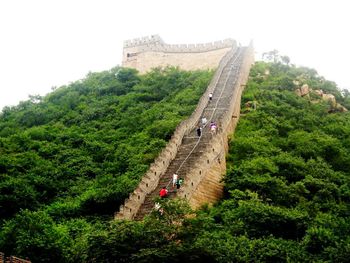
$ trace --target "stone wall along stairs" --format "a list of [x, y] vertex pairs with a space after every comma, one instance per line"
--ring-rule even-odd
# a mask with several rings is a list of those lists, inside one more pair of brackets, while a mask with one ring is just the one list
[[[228, 134], [233, 131], [238, 121], [240, 108], [240, 98], [243, 87], [247, 80], [250, 67], [253, 61], [252, 47], [232, 49], [223, 59], [210, 85], [200, 101], [196, 110], [187, 121], [181, 123], [165, 150], [167, 154], [161, 154], [154, 164], [159, 163], [164, 166], [153, 166], [138, 187], [121, 208], [115, 217], [123, 219], [141, 219], [153, 209], [154, 205], [153, 199], [158, 196], [159, 190], [164, 186], [170, 186], [172, 174], [176, 172], [184, 179], [184, 183], [180, 190], [171, 189], [169, 198], [179, 197], [188, 199], [192, 207], [197, 207], [207, 202], [211, 203], [219, 199], [222, 194], [221, 178], [225, 171], [225, 157], [228, 147]], [[214, 120], [219, 126], [216, 136], [211, 134], [208, 126], [204, 127], [201, 138], [197, 137], [195, 129], [202, 115], [206, 117], [209, 121]], [[214, 92], [213, 101], [208, 103], [208, 92]], [[162, 167], [157, 171], [155, 167]]]
[[115, 214], [115, 218], [126, 219], [132, 219], [136, 214], [140, 206], [145, 200], [146, 195], [154, 191], [157, 186], [162, 175], [164, 175], [170, 164], [175, 158], [178, 151], [181, 145], [182, 140], [185, 135], [190, 133], [196, 126], [200, 117], [201, 117], [203, 111], [207, 104], [209, 93], [213, 91], [219, 80], [220, 75], [228, 61], [232, 57], [235, 52], [234, 48], [229, 52], [227, 53], [220, 63], [218, 68], [206, 91], [200, 99], [195, 110], [188, 119], [181, 122], [176, 128], [174, 133], [164, 149], [150, 166], [149, 170], [143, 177], [139, 185], [129, 196], [125, 201], [124, 205], [120, 206], [119, 211]]

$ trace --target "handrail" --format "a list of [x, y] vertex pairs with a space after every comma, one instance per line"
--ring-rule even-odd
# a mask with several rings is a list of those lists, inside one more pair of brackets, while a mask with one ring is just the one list
[[[165, 174], [164, 167], [169, 167], [171, 161], [175, 159], [180, 146], [178, 145], [183, 139], [185, 134], [189, 135], [198, 124], [198, 120], [205, 111], [213, 108], [206, 108], [208, 103], [207, 97], [209, 92], [213, 92], [217, 85], [224, 69], [228, 67], [228, 61], [231, 61], [235, 54], [234, 50], [238, 50], [236, 45], [221, 60], [213, 78], [207, 89], [201, 98], [195, 110], [187, 120], [180, 123], [177, 127], [172, 137], [167, 146], [155, 160], [148, 171], [143, 178], [138, 187], [125, 201], [124, 205], [120, 205], [120, 210], [115, 215], [116, 218], [127, 218], [132, 219], [138, 212], [146, 197], [153, 192], [159, 185], [159, 181]], [[233, 70], [229, 76], [232, 79], [233, 93], [227, 97], [229, 105], [222, 101], [226, 105], [227, 109], [218, 117], [219, 127], [217, 135], [211, 139], [208, 143], [212, 144], [216, 142], [222, 135], [226, 134], [228, 126], [226, 125], [231, 122], [231, 117], [237, 109], [240, 104], [236, 97], [239, 93], [241, 89], [238, 82], [245, 83], [248, 77], [250, 65], [253, 61], [252, 48], [243, 47], [238, 49], [245, 55], [238, 57], [240, 62], [235, 64]], [[186, 181], [180, 191], [178, 196], [189, 194], [187, 188], [188, 188]], [[211, 151], [206, 148], [203, 153], [211, 155]], [[168, 158], [165, 162], [160, 158], [164, 156]], [[215, 110], [218, 110], [217, 103]], [[189, 185], [193, 187], [193, 182]], [[222, 98], [223, 91], [220, 93]], [[211, 114], [208, 111], [206, 115]], [[160, 169], [156, 171], [153, 168]], [[225, 86], [228, 84], [226, 80]], [[189, 168], [196, 168], [194, 166]]]
[[[225, 130], [219, 130], [217, 135], [213, 139], [210, 144], [215, 145], [219, 142], [216, 140], [223, 140], [222, 145], [224, 145], [224, 139], [227, 135], [227, 131], [228, 125], [231, 121], [234, 112], [238, 110], [239, 115], [240, 103], [240, 97], [237, 97], [241, 90], [241, 86], [237, 86], [237, 83], [241, 82], [245, 83], [247, 79], [247, 72], [246, 70], [250, 67], [248, 66], [251, 62], [251, 58], [249, 56], [249, 49], [244, 48], [243, 52], [245, 55], [242, 59], [238, 65], [235, 65], [239, 70], [235, 72], [238, 73], [233, 82], [235, 87], [232, 97], [235, 103], [230, 103], [230, 107], [228, 109], [228, 113], [224, 114], [221, 121]], [[189, 167], [193, 169], [187, 173], [192, 174], [199, 170], [199, 176], [188, 178], [191, 180], [185, 180], [184, 184], [181, 188], [177, 193], [177, 197], [190, 199], [194, 192], [189, 189], [191, 189], [202, 180], [203, 176], [205, 176], [205, 173], [201, 173], [201, 169], [206, 169], [205, 166], [198, 167], [194, 166]], [[211, 154], [212, 153], [211, 149], [206, 149], [203, 153], [204, 158], [209, 158], [207, 162], [205, 162], [206, 165], [210, 163], [218, 157], [222, 152], [228, 150], [223, 147], [219, 153], [214, 154], [214, 158]], [[249, 60], [245, 59], [249, 57]]]
[[[226, 87], [230, 74], [228, 74], [222, 89], [214, 107], [210, 117], [208, 121], [203, 127], [203, 128], [206, 127], [209, 122], [210, 121], [211, 121], [215, 113], [219, 102]], [[184, 164], [188, 159], [199, 144], [202, 137], [200, 136], [190, 152], [183, 161], [178, 168], [175, 173], [178, 173]], [[241, 48], [235, 55], [234, 61], [231, 62], [231, 66], [229, 69], [229, 71], [231, 71], [233, 67], [234, 64], [240, 56], [242, 52]], [[215, 88], [217, 88], [217, 85], [219, 80], [222, 75], [225, 68], [229, 62], [230, 61], [229, 59], [226, 63], [226, 64], [221, 70], [221, 72], [215, 83]], [[166, 186], [167, 187], [169, 186], [172, 181], [172, 178], [171, 178]], [[203, 111], [205, 110], [204, 108]]]
[[[205, 92], [200, 99], [195, 110], [187, 120], [185, 120], [178, 124], [169, 142], [150, 166], [148, 170], [135, 190], [129, 194], [129, 197], [125, 199], [124, 204], [120, 205], [119, 211], [115, 213], [115, 217], [132, 218], [140, 208], [141, 204], [138, 200], [145, 200], [146, 196], [152, 193], [156, 189], [160, 179], [165, 173], [167, 168], [176, 155], [178, 149], [178, 145], [186, 134], [194, 128], [202, 111], [206, 106], [208, 93], [209, 94], [213, 89], [215, 83], [215, 86], [220, 76], [220, 71], [226, 66], [227, 62], [231, 59], [235, 52], [238, 46], [233, 45], [230, 51], [223, 56], [213, 77]], [[168, 156], [170, 158], [165, 162], [160, 158], [164, 158], [164, 156]], [[160, 167], [161, 171], [154, 171]]]

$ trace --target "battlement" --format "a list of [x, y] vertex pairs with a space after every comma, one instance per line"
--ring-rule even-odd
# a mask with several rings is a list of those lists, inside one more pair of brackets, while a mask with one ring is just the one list
[[152, 35], [146, 37], [138, 38], [124, 41], [124, 50], [129, 48], [133, 48], [138, 47], [138, 52], [149, 51], [161, 52], [172, 53], [190, 53], [203, 52], [225, 48], [233, 47], [236, 43], [236, 41], [232, 39], [225, 39], [225, 40], [206, 43], [196, 44], [167, 44], [162, 40], [160, 36], [156, 35]]
[[219, 62], [224, 55], [231, 50], [234, 50], [237, 46], [236, 41], [232, 39], [225, 39], [225, 40], [199, 44], [166, 44], [159, 35], [152, 35], [150, 36], [124, 41], [122, 66], [137, 69], [140, 73], [144, 73], [154, 68], [172, 66], [178, 67], [184, 70], [199, 70], [214, 69], [218, 66]]
[[[221, 182], [222, 176], [225, 172], [226, 167], [225, 162], [225, 154], [228, 149], [228, 135], [232, 133], [239, 119], [240, 109], [241, 93], [248, 78], [250, 67], [252, 63], [254, 55], [252, 47], [250, 46], [245, 49], [242, 58], [242, 63], [238, 59], [236, 67], [240, 69], [236, 74], [236, 79], [232, 83], [232, 93], [229, 98], [231, 102], [224, 114], [218, 119], [220, 128], [215, 136], [210, 141], [208, 147], [204, 149], [201, 159], [194, 163], [189, 167], [188, 174], [177, 196], [189, 200], [190, 205], [194, 208], [198, 207], [204, 203], [212, 203], [221, 197], [223, 189]], [[225, 86], [224, 81], [219, 82], [225, 67], [233, 64], [228, 64], [235, 54], [236, 49], [231, 49], [226, 53], [218, 64], [218, 68], [210, 84], [204, 93], [191, 116], [186, 120], [182, 121], [176, 128], [174, 133], [164, 149], [149, 167], [149, 169], [143, 177], [137, 188], [131, 193], [119, 210], [115, 215], [115, 219], [134, 219], [146, 199], [152, 197], [152, 193], [156, 190], [162, 178], [168, 170], [170, 165], [175, 159], [180, 150], [184, 137], [190, 134], [196, 128], [203, 113], [208, 104], [208, 95], [216, 89], [219, 83]]]
[[165, 44], [163, 40], [161, 39], [159, 35], [152, 35], [150, 36], [142, 37], [124, 41], [124, 48], [140, 46], [145, 45], [155, 45], [159, 44], [161, 45]]

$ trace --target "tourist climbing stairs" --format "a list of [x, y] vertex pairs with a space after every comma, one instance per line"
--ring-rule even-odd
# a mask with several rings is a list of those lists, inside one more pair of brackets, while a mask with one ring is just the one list
[[[244, 55], [245, 47], [238, 47], [231, 59], [225, 65], [217, 82], [213, 91], [213, 96], [212, 100], [208, 102], [202, 113], [202, 117], [206, 117], [207, 121], [206, 125], [202, 126], [202, 133], [200, 137], [198, 136], [196, 131], [197, 127], [194, 127], [188, 134], [183, 137], [182, 142], [175, 157], [168, 167], [166, 172], [161, 177], [155, 190], [146, 196], [145, 200], [138, 211], [135, 217], [136, 220], [140, 220], [154, 209], [155, 198], [159, 197], [159, 192], [163, 187], [167, 187], [168, 191], [168, 198], [172, 198], [176, 197], [177, 189], [172, 187], [172, 179], [174, 172], [186, 182], [186, 178], [193, 165], [196, 165], [207, 147], [210, 147], [210, 142], [215, 135], [210, 130], [210, 124], [213, 120], [218, 126], [218, 129], [226, 128], [220, 126], [220, 122], [224, 115], [228, 110], [236, 91], [235, 88], [237, 87], [236, 83], [241, 67]], [[199, 119], [197, 124], [201, 125], [201, 120]]]

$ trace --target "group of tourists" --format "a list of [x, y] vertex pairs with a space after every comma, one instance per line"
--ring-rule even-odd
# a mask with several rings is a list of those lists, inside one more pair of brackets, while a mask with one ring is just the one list
[[[183, 182], [183, 178], [179, 178], [178, 174], [174, 173], [172, 177], [172, 188], [175, 189], [179, 189], [181, 186]], [[196, 132], [199, 138], [202, 134], [202, 130], [207, 124], [207, 118], [203, 116], [201, 119], [201, 125], [198, 125]], [[167, 187], [163, 186], [159, 193], [160, 198], [166, 198], [168, 195], [168, 191]], [[216, 133], [217, 126], [215, 122], [211, 120], [209, 127], [210, 130], [212, 134]], [[160, 205], [160, 203], [156, 202], [154, 207], [156, 211], [158, 211], [161, 215], [163, 214], [163, 210]], [[213, 98], [213, 94], [211, 91], [209, 94], [209, 104], [212, 100]]]
[[[213, 121], [212, 120], [209, 127], [212, 134], [215, 134], [217, 129], [217, 124]], [[203, 127], [206, 125], [207, 121], [205, 117], [202, 118], [202, 123]], [[213, 98], [213, 94], [211, 91], [209, 94], [209, 104], [212, 100]]]
[[[196, 132], [198, 137], [201, 137], [203, 128], [206, 126], [208, 121], [206, 117], [204, 115], [201, 119], [201, 123], [197, 125]], [[217, 124], [213, 121], [211, 121], [209, 128], [212, 134], [215, 134], [217, 129]], [[213, 98], [213, 94], [211, 91], [209, 94], [209, 104], [212, 100]]]
[[[174, 173], [172, 179], [172, 188], [174, 189], [176, 186], [176, 189], [180, 189], [181, 186], [183, 182], [183, 178], [179, 178], [179, 177], [177, 173]], [[164, 198], [168, 196], [168, 190], [165, 186], [160, 190], [159, 195], [162, 198]]]
[[[175, 186], [178, 190], [183, 182], [183, 179], [178, 177], [179, 176], [175, 173], [174, 172], [172, 179], [172, 187], [174, 190]], [[208, 121], [206, 117], [204, 115], [201, 119], [201, 124], [199, 124], [196, 130], [197, 136], [200, 137], [201, 137], [202, 133], [202, 129], [206, 126]], [[217, 129], [217, 124], [213, 121], [211, 121], [209, 127], [210, 130], [212, 134], [215, 134]], [[162, 198], [164, 198], [168, 196], [168, 189], [165, 187], [164, 187], [160, 190], [159, 195]], [[209, 96], [209, 104], [212, 100], [213, 98], [213, 94], [211, 91], [208, 96]]]
[[[207, 122], [207, 119], [204, 117], [203, 116], [201, 123], [202, 121], [202, 126], [200, 125], [197, 126], [196, 132], [198, 137], [201, 137], [202, 133], [202, 130], [205, 126]], [[213, 121], [212, 120], [209, 126], [210, 131], [212, 134], [216, 134], [217, 128], [217, 124]]]

